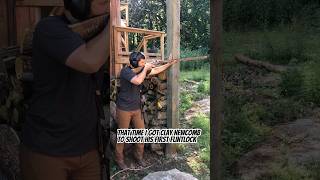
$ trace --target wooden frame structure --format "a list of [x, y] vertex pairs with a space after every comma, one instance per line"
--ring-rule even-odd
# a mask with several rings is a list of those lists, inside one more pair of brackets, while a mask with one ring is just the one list
[[[153, 61], [151, 60], [160, 60], [164, 61], [164, 43], [165, 33], [163, 32], [150, 30], [135, 28], [127, 27], [115, 26], [113, 27], [114, 39], [113, 38], [114, 42], [115, 63], [118, 64], [128, 64], [129, 62], [129, 54], [130, 56], [129, 47], [128, 34], [131, 33], [136, 33], [142, 35], [143, 35], [143, 37], [141, 41], [135, 50], [136, 51], [141, 51], [142, 48], [147, 60]], [[147, 44], [149, 40], [156, 39], [156, 38], [160, 38], [160, 53], [149, 53], [147, 49]]]
[[[111, 14], [111, 22], [113, 22], [112, 26], [113, 30], [111, 46], [112, 47], [111, 66], [110, 73], [111, 71], [111, 77], [118, 77], [120, 71], [123, 64], [128, 64], [129, 62], [130, 48], [129, 50], [130, 45], [129, 36], [130, 33], [138, 35], [142, 37], [142, 39], [139, 43], [136, 48], [130, 51], [143, 51], [145, 56], [148, 61], [156, 61], [154, 60], [165, 61], [164, 55], [164, 51], [165, 37], [166, 36], [165, 32], [143, 29], [138, 28], [128, 27], [129, 23], [129, 3], [119, 3], [119, 0], [111, 0], [111, 9], [114, 10]], [[160, 43], [159, 53], [152, 53], [148, 52], [147, 46], [149, 41], [159, 39]], [[121, 19], [121, 15], [122, 11], [124, 13], [125, 19]]]

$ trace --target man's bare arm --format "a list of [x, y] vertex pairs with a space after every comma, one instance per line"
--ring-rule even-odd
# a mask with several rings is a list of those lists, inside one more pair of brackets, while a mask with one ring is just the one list
[[154, 75], [158, 74], [164, 71], [169, 68], [169, 67], [177, 62], [177, 60], [173, 60], [175, 61], [172, 61], [168, 63], [158, 67], [152, 68], [151, 72], [147, 75], [149, 76], [152, 75]]
[[143, 69], [142, 72], [133, 77], [130, 82], [136, 85], [140, 85], [144, 80], [146, 77], [148, 70], [149, 72], [151, 68], [155, 66], [154, 65], [147, 63]]
[[66, 61], [66, 65], [72, 68], [85, 73], [94, 73], [98, 71], [108, 58], [110, 45], [109, 46], [110, 34], [110, 27], [109, 23], [102, 32], [85, 44], [84, 44], [79, 47], [74, 51], [71, 54]]

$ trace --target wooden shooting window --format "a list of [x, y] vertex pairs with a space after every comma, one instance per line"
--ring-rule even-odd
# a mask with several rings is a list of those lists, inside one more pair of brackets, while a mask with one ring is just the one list
[[[139, 51], [143, 52], [146, 57], [147, 61], [153, 61], [157, 60], [164, 61], [164, 39], [166, 35], [164, 32], [160, 31], [149, 30], [129, 27], [115, 26], [113, 28], [114, 37], [114, 41], [115, 59], [116, 64], [128, 64], [129, 62], [129, 56], [132, 51]], [[157, 52], [150, 52], [148, 49], [148, 42], [152, 41], [154, 40], [158, 40], [160, 45]], [[141, 40], [137, 43], [133, 43], [135, 42], [131, 40], [129, 40], [129, 35], [134, 33], [135, 37], [139, 36]], [[134, 41], [138, 41], [136, 37]]]

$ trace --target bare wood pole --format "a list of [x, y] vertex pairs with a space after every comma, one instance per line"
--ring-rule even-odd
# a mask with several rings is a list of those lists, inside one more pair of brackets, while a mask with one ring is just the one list
[[8, 15], [8, 11], [7, 0], [0, 0], [0, 48], [3, 48], [8, 47], [9, 43], [8, 33], [9, 31]]
[[[119, 51], [121, 36], [120, 38], [120, 33], [115, 33], [117, 34], [111, 33], [115, 31], [112, 31], [111, 29], [110, 34], [111, 32], [110, 41], [110, 47], [113, 47], [113, 49], [110, 54], [110, 71], [111, 77], [113, 77], [117, 76], [120, 71], [121, 67], [118, 63], [117, 65], [116, 62], [118, 55], [115, 51]], [[112, 29], [115, 26], [119, 26], [121, 25], [120, 6], [120, 0], [110, 0], [110, 24]]]
[[211, 95], [210, 99], [211, 105], [210, 125], [212, 131], [210, 137], [210, 142], [212, 143], [210, 155], [211, 177], [211, 179], [216, 180], [221, 180], [221, 166], [222, 162], [221, 157], [221, 138], [222, 122], [224, 118], [223, 113], [223, 102], [224, 100], [222, 92], [223, 92], [222, 69], [222, 24], [223, 0], [214, 0], [210, 2], [210, 8], [212, 16], [210, 21], [211, 31], [213, 34], [211, 37], [211, 54], [211, 71], [210, 75], [211, 91]]
[[13, 45], [17, 43], [17, 36], [16, 19], [16, 10], [15, 5], [16, 1], [14, 0], [7, 0], [7, 10], [8, 32], [8, 45], [12, 46]]
[[[178, 59], [180, 56], [180, 0], [166, 0], [167, 32], [167, 56], [171, 54], [173, 59]], [[178, 107], [179, 103], [179, 83], [178, 79], [180, 71], [180, 64], [176, 63], [169, 69], [167, 82], [168, 84], [167, 91], [168, 89], [167, 110], [167, 124], [168, 128], [177, 128], [179, 120], [179, 111]], [[170, 156], [176, 153], [176, 144], [166, 144], [166, 156]]]

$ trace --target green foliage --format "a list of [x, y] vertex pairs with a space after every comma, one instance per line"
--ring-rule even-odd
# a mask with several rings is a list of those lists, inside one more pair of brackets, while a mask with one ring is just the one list
[[315, 161], [311, 162], [306, 165], [305, 164], [305, 168], [309, 170], [309, 172], [310, 176], [314, 178], [315, 179], [320, 179], [320, 161]]
[[[205, 60], [191, 61], [183, 62], [183, 60], [180, 64], [180, 69], [183, 70], [195, 70], [209, 67], [210, 66], [209, 59]], [[204, 56], [208, 54], [208, 49], [206, 48], [202, 48], [200, 49], [195, 50], [185, 49], [181, 50], [181, 58], [187, 57], [191, 57]]]
[[266, 113], [265, 107], [255, 103], [248, 103], [248, 99], [244, 97], [235, 95], [231, 95], [226, 97], [225, 106], [225, 121], [223, 122], [224, 128], [222, 133], [223, 143], [223, 153], [225, 161], [225, 165], [228, 167], [230, 165], [238, 158], [244, 153], [248, 151], [253, 145], [263, 140], [269, 129], [260, 121]]
[[320, 162], [314, 161], [310, 162], [303, 166], [299, 166], [289, 165], [283, 166], [277, 165], [275, 164], [270, 167], [271, 171], [269, 173], [265, 174], [261, 177], [258, 178], [258, 180], [313, 180], [320, 179]]
[[210, 16], [209, 7], [209, 0], [182, 0], [181, 3], [181, 17], [180, 21], [181, 27], [181, 35], [182, 47], [186, 48], [195, 49], [204, 48], [208, 47], [209, 42], [210, 38], [209, 25]]
[[310, 62], [305, 64], [304, 64], [300, 70], [296, 69], [294, 69], [290, 70], [282, 75], [282, 81], [280, 84], [281, 91], [282, 95], [291, 97], [294, 96], [301, 99], [306, 101], [316, 103], [314, 104], [320, 105], [320, 71], [318, 67], [319, 67], [320, 63], [318, 62]]
[[183, 113], [187, 110], [191, 108], [193, 99], [192, 98], [192, 94], [191, 94], [187, 92], [184, 92], [180, 93], [180, 107], [179, 105], [180, 109], [180, 112]]
[[199, 93], [205, 94], [208, 95], [210, 94], [210, 86], [209, 81], [201, 81], [200, 84], [199, 84], [197, 89]]
[[307, 179], [312, 180], [306, 177], [307, 175], [305, 170], [298, 167], [292, 166], [280, 167], [276, 166], [278, 167], [272, 167], [272, 169], [271, 173], [264, 175], [263, 176], [258, 178], [258, 180], [298, 180]]
[[210, 77], [210, 69], [208, 68], [201, 68], [203, 69], [188, 71], [181, 71], [180, 76], [180, 81], [188, 80], [199, 81], [197, 82], [202, 81], [209, 81]]
[[302, 85], [303, 91], [303, 95], [306, 100], [314, 103], [318, 105], [320, 105], [320, 70], [319, 68], [320, 62], [312, 62], [307, 64], [306, 64], [304, 68], [303, 69], [303, 87]]
[[[282, 26], [289, 26], [295, 29], [300, 29], [316, 31], [320, 32], [320, 3], [316, 0], [225, 0], [224, 2], [223, 19], [224, 29], [228, 31], [235, 30], [235, 31], [256, 30], [269, 30], [275, 27]], [[209, 21], [210, 19], [209, 0], [181, 0], [181, 15], [180, 19], [181, 29], [181, 48], [188, 48], [192, 50], [202, 48], [208, 48], [210, 37], [210, 26]], [[167, 26], [166, 21], [166, 0], [150, 0], [146, 1], [140, 0], [129, 0], [129, 19], [131, 27], [145, 28], [153, 30], [166, 31]], [[130, 41], [137, 43], [142, 38], [140, 37], [130, 35]], [[154, 42], [158, 48], [159, 46], [159, 41]]]
[[285, 122], [289, 122], [293, 120], [295, 120], [300, 117], [305, 113], [304, 111], [304, 107], [303, 103], [299, 100], [291, 99], [292, 98], [285, 99], [281, 98], [281, 99], [274, 100], [270, 105], [266, 107], [266, 112], [267, 112], [263, 118], [262, 119], [263, 122], [268, 125], [273, 125]]
[[319, 20], [320, 18], [319, 14], [320, 6], [319, 1], [313, 0], [309, 1], [305, 0], [224, 0], [224, 19], [223, 23], [226, 30], [240, 30], [242, 31], [252, 29], [267, 29], [284, 24], [296, 26], [297, 25], [304, 26], [304, 28], [312, 28], [317, 30], [320, 26]]
[[207, 165], [209, 168], [210, 156], [210, 124], [209, 117], [205, 116], [206, 115], [199, 114], [199, 115], [192, 119], [192, 128], [197, 128], [202, 129], [202, 133], [200, 137], [198, 137], [198, 145], [200, 149], [200, 157]]
[[291, 69], [281, 75], [281, 82], [279, 86], [281, 90], [281, 94], [285, 96], [301, 96], [302, 86], [303, 81], [303, 77], [301, 71], [296, 68], [292, 69]]
[[272, 63], [277, 64], [290, 64], [288, 63], [294, 64], [304, 62], [308, 59], [306, 52], [306, 48], [304, 38], [303, 40], [304, 35], [303, 33], [293, 32], [287, 29], [283, 31], [287, 33], [266, 33], [263, 38], [255, 49], [250, 49], [248, 53], [247, 53], [250, 57], [261, 60], [266, 60]]

